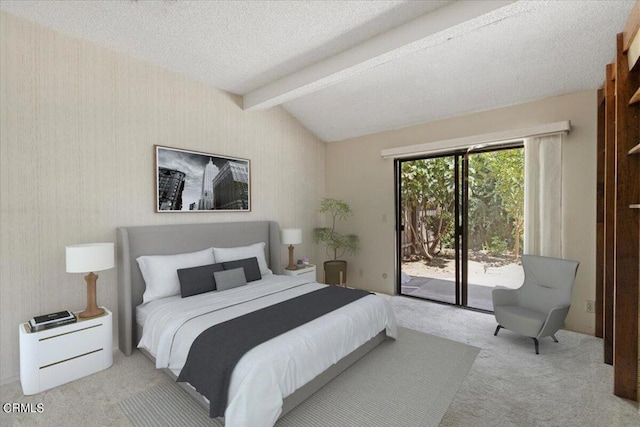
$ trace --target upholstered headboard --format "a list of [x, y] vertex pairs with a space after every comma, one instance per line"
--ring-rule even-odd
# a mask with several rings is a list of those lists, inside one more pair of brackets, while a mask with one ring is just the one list
[[257, 221], [251, 222], [164, 225], [151, 226], [121, 227], [117, 229], [117, 267], [118, 289], [118, 318], [119, 348], [126, 355], [130, 355], [137, 344], [135, 311], [135, 307], [142, 303], [142, 298], [145, 288], [145, 282], [135, 259], [142, 255], [167, 255], [192, 252], [212, 247], [230, 247], [247, 245], [258, 242], [265, 242], [265, 256], [270, 268], [275, 274], [279, 274], [281, 269], [280, 256], [281, 252], [279, 226], [275, 221]]

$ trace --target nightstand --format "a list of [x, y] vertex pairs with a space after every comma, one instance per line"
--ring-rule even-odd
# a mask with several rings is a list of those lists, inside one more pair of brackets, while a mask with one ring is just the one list
[[285, 268], [282, 269], [282, 274], [284, 275], [297, 277], [306, 279], [310, 281], [317, 282], [316, 275], [316, 266], [312, 264], [308, 264], [305, 268], [300, 268], [296, 270], [288, 270]]
[[105, 369], [111, 366], [113, 361], [112, 313], [106, 309], [104, 314], [90, 319], [79, 319], [76, 323], [68, 324], [32, 333], [27, 322], [19, 325], [20, 359], [20, 379], [24, 395], [32, 395]]

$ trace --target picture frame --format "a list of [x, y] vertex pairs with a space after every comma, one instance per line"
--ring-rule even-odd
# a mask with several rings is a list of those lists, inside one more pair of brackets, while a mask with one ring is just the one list
[[245, 159], [170, 147], [155, 145], [156, 200], [156, 213], [197, 212], [251, 212], [251, 198], [250, 159]]

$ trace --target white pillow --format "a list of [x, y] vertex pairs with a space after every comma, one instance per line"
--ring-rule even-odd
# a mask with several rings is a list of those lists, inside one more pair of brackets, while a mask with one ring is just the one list
[[177, 269], [193, 267], [211, 264], [215, 262], [213, 253], [211, 248], [191, 253], [171, 255], [145, 256], [141, 256], [136, 259], [144, 279], [146, 286], [143, 296], [143, 303], [166, 297], [180, 294], [180, 284], [177, 272]]
[[272, 274], [272, 271], [269, 269], [266, 261], [264, 249], [266, 244], [264, 242], [260, 242], [251, 245], [239, 247], [225, 248], [213, 248], [213, 255], [218, 263], [238, 260], [256, 257], [258, 261], [259, 268], [262, 275]]

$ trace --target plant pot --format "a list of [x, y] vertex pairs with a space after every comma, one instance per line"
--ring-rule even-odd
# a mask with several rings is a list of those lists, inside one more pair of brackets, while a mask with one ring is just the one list
[[[332, 260], [324, 262], [325, 282], [326, 284], [337, 285], [343, 285], [346, 283], [347, 273], [347, 262], [343, 260]], [[341, 275], [342, 272], [342, 282], [340, 281]]]

